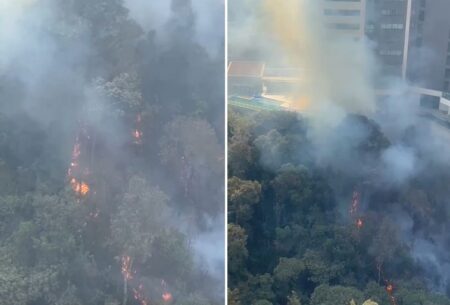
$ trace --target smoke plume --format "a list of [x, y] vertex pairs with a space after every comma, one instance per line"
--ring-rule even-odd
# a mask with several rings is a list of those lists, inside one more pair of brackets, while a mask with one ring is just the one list
[[[440, 218], [438, 211], [449, 216], [448, 193], [441, 183], [447, 179], [449, 130], [444, 124], [423, 115], [419, 102], [419, 96], [411, 93], [409, 88], [417, 84], [393, 77], [388, 78], [386, 90], [392, 94], [382, 97], [377, 94], [376, 78], [383, 76], [378, 68], [381, 64], [376, 57], [373, 50], [375, 43], [365, 38], [355, 40], [325, 26], [320, 1], [297, 0], [277, 1], [248, 1], [229, 1], [230, 26], [229, 33], [229, 53], [232, 60], [261, 60], [274, 67], [282, 66], [298, 69], [300, 81], [292, 98], [293, 106], [301, 109], [299, 115], [309, 126], [308, 136], [313, 144], [316, 166], [333, 171], [336, 175], [329, 176], [338, 196], [348, 197], [348, 185], [357, 185], [366, 191], [370, 209], [395, 220], [399, 228], [405, 223], [412, 223], [404, 232], [402, 242], [411, 246], [409, 250], [416, 263], [422, 267], [430, 281], [429, 286], [443, 293], [448, 286], [448, 262], [442, 254], [450, 250], [449, 244], [441, 236], [448, 226], [448, 221]], [[263, 164], [282, 164], [283, 155], [275, 155], [273, 147], [258, 145]], [[428, 214], [424, 212], [428, 207], [437, 214]], [[268, 131], [267, 137], [275, 135], [275, 131]], [[415, 191], [426, 195], [414, 197]], [[396, 200], [392, 199], [392, 191], [397, 195]], [[300, 103], [306, 97], [307, 103]], [[297, 150], [301, 154], [303, 147]]]

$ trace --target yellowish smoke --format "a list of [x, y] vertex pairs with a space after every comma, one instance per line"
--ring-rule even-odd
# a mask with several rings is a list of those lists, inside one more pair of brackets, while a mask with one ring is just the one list
[[306, 58], [307, 54], [305, 48], [311, 45], [309, 34], [308, 31], [303, 30], [307, 27], [307, 21], [304, 16], [302, 16], [304, 1], [294, 0], [277, 1], [271, 0], [265, 0], [265, 10], [267, 13], [268, 21], [272, 26], [274, 32], [280, 43], [293, 63], [306, 68], [305, 64], [309, 64]]
[[305, 74], [298, 77], [304, 79], [298, 87], [299, 104], [293, 107], [308, 107], [307, 111], [320, 120], [320, 124], [336, 125], [346, 113], [352, 113], [371, 114], [375, 109], [375, 96], [372, 82], [373, 64], [371, 52], [362, 41], [357, 41], [347, 36], [339, 36], [329, 30], [325, 25], [320, 8], [320, 0], [264, 0], [264, 17], [268, 26], [268, 31], [273, 35], [281, 50], [281, 54], [288, 59], [289, 63]]

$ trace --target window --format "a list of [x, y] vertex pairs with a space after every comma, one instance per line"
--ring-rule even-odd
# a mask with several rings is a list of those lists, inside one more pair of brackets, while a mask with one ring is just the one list
[[425, 11], [423, 10], [422, 9], [419, 13], [419, 19], [420, 21], [424, 21], [425, 19]]
[[450, 69], [447, 68], [445, 71], [445, 78], [450, 78]]
[[367, 24], [365, 28], [365, 32], [368, 33], [373, 33], [375, 29], [375, 28], [374, 24]]
[[450, 85], [449, 81], [445, 81], [444, 83], [443, 90], [444, 91], [448, 92], [449, 90], [449, 83]]
[[381, 29], [390, 30], [390, 29], [397, 30], [403, 30], [403, 24], [381, 24]]
[[423, 22], [422, 24], [421, 22], [417, 24], [417, 30], [420, 32], [424, 31], [423, 30]]
[[324, 11], [324, 15], [329, 16], [360, 16], [360, 10], [356, 10], [340, 9], [325, 9]]
[[380, 55], [389, 56], [400, 56], [402, 55], [402, 51], [401, 50], [397, 50], [388, 49], [384, 50], [380, 50], [379, 53]]
[[400, 15], [399, 11], [394, 9], [385, 9], [381, 10], [381, 15], [388, 16], [396, 16]]
[[423, 37], [418, 37], [415, 41], [415, 46], [417, 47], [421, 47], [422, 45], [422, 41], [423, 43], [422, 38]]
[[446, 61], [446, 65], [450, 65], [450, 55], [448, 55]]
[[358, 30], [360, 29], [360, 25], [359, 24], [347, 23], [330, 23], [329, 26], [334, 29], [351, 30]]

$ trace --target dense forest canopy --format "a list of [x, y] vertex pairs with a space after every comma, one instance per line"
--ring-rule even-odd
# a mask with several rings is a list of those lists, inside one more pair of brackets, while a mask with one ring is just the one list
[[[202, 23], [197, 23], [198, 15], [206, 13], [196, 0], [194, 7], [189, 0], [171, 0], [163, 21], [148, 3], [145, 7], [149, 18], [159, 18], [158, 26], [144, 27], [129, 15], [128, 5], [137, 11], [141, 1], [102, 0], [0, 1], [0, 153], [0, 303], [8, 305], [171, 304], [223, 304], [224, 182], [224, 125], [223, 102], [224, 93], [222, 23], [216, 28], [219, 34], [206, 45], [199, 38], [212, 18], [201, 17]], [[217, 1], [214, 12], [223, 11], [223, 5]]]
[[320, 141], [313, 137], [310, 119], [297, 113], [285, 112], [253, 112], [231, 108], [229, 113], [228, 132], [228, 228], [229, 304], [237, 305], [304, 304], [318, 305], [381, 304], [415, 305], [424, 304], [450, 304], [449, 259], [449, 221], [450, 211], [448, 203], [450, 178], [447, 157], [438, 157], [438, 152], [448, 152], [448, 147], [435, 144], [446, 140], [433, 130], [443, 128], [444, 135], [450, 131], [435, 123], [417, 117], [415, 123], [393, 135], [380, 127], [381, 118], [387, 119], [386, 115], [376, 116], [375, 120], [359, 115], [349, 114]]

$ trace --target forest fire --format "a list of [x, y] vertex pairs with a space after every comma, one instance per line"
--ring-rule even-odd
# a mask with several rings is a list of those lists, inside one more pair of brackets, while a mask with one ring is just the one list
[[165, 303], [172, 301], [173, 298], [171, 293], [169, 291], [168, 293], [167, 284], [163, 279], [161, 282], [161, 286], [163, 290], [162, 298]]
[[162, 298], [164, 302], [170, 302], [172, 300], [172, 296], [171, 293], [167, 292], [165, 292], [162, 294]]
[[387, 284], [386, 289], [387, 292], [390, 296], [393, 292], [393, 285], [391, 284]]
[[142, 131], [140, 131], [136, 129], [133, 133], [133, 137], [134, 137], [136, 145], [137, 144], [141, 144], [142, 142]]
[[356, 226], [359, 230], [360, 229], [363, 227], [364, 223], [362, 219], [360, 218], [358, 218], [356, 222]]
[[89, 193], [90, 189], [89, 185], [85, 182], [81, 181], [79, 181], [75, 178], [73, 178], [70, 180], [70, 184], [73, 191], [76, 195], [83, 197], [87, 195]]
[[144, 293], [144, 288], [142, 284], [140, 284], [137, 289], [133, 289], [133, 292], [135, 300], [139, 301], [141, 305], [147, 305], [149, 304], [149, 300], [146, 297]]
[[80, 153], [80, 148], [79, 137], [77, 137], [76, 140], [76, 142], [73, 149], [73, 155], [72, 153], [73, 159], [77, 159], [79, 157]]
[[134, 143], [138, 145], [140, 145], [142, 144], [142, 140], [143, 134], [141, 127], [141, 123], [142, 119], [141, 114], [137, 114], [135, 124], [136, 127], [133, 132]]
[[133, 277], [133, 273], [131, 269], [132, 262], [130, 256], [124, 255], [121, 259], [122, 264], [121, 266], [121, 270], [124, 280], [127, 281], [131, 280]]
[[[360, 200], [360, 193], [354, 190], [352, 197], [352, 201], [350, 209], [350, 214], [352, 218], [356, 216], [355, 225], [358, 230], [362, 229], [364, 225], [364, 221], [363, 218], [358, 216], [358, 212]], [[384, 274], [382, 268], [383, 263], [377, 258], [376, 264], [376, 268], [378, 272], [378, 283], [382, 279], [386, 284], [385, 289], [390, 299], [391, 305], [397, 305], [396, 299], [393, 294], [394, 292], [394, 285], [384, 278]]]
[[355, 191], [354, 190], [352, 197], [352, 202], [350, 210], [350, 215], [352, 215], [352, 216], [357, 213], [359, 206], [360, 195], [359, 192]]
[[350, 209], [349, 212], [350, 216], [353, 220], [355, 225], [358, 230], [362, 229], [364, 225], [364, 221], [363, 220], [358, 214], [359, 207], [360, 203], [360, 193], [357, 191], [353, 191]]
[[90, 189], [88, 184], [84, 182], [81, 182], [80, 193], [81, 196], [86, 196], [88, 193]]
[[396, 299], [393, 295], [394, 289], [394, 287], [392, 283], [387, 283], [386, 287], [386, 291], [389, 297], [390, 301], [392, 305], [397, 305]]
[[87, 167], [81, 168], [80, 165], [81, 147], [82, 139], [90, 140], [90, 138], [85, 128], [82, 128], [80, 133], [76, 137], [74, 146], [72, 152], [72, 156], [70, 165], [67, 173], [72, 191], [79, 197], [83, 197], [87, 196], [90, 191], [90, 187], [88, 183], [83, 178], [79, 178], [80, 176], [83, 177], [89, 175], [89, 170]]
[[[79, 138], [77, 135], [75, 142], [72, 153], [72, 160], [70, 164], [70, 166], [67, 173], [69, 177], [72, 177], [79, 165], [78, 159], [80, 155], [80, 147]], [[73, 178], [72, 180], [71, 178], [71, 184], [72, 182]]]

